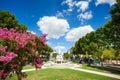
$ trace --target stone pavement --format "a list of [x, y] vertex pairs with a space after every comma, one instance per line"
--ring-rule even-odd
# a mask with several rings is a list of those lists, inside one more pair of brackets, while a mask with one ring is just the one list
[[[56, 64], [54, 63], [46, 63], [48, 64], [44, 64], [42, 68], [42, 69], [49, 68], [67, 68], [81, 71], [91, 73], [105, 76], [115, 78], [120, 79], [120, 75], [113, 74], [109, 73], [106, 73], [95, 71], [83, 69], [79, 68], [81, 67], [81, 65], [69, 63]], [[23, 70], [23, 72], [32, 71], [37, 70], [35, 69], [26, 69], [28, 70]]]
[[103, 66], [109, 68], [120, 71], [120, 66], [110, 65], [105, 65]]
[[79, 67], [81, 66], [77, 64], [67, 63], [61, 63], [63, 64], [59, 63], [61, 64], [53, 63], [51, 64], [50, 62], [49, 64], [45, 64], [44, 63], [43, 68], [70, 68], [75, 67]]

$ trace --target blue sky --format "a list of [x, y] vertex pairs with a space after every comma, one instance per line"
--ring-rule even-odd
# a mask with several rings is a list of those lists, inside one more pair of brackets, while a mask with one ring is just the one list
[[48, 35], [47, 40], [48, 38], [48, 40], [47, 44], [51, 46], [54, 50], [58, 51], [58, 48], [61, 49], [61, 53], [65, 52], [66, 51], [72, 47], [77, 40], [86, 34], [92, 31], [94, 31], [98, 28], [104, 25], [111, 17], [111, 16], [109, 13], [110, 9], [114, 7], [113, 5], [115, 4], [116, 0], [1, 0], [0, 3], [0, 10], [7, 10], [11, 12], [11, 13], [15, 15], [19, 22], [25, 24], [28, 28], [28, 30], [35, 34], [39, 35], [39, 36], [43, 34], [43, 33], [47, 33]]

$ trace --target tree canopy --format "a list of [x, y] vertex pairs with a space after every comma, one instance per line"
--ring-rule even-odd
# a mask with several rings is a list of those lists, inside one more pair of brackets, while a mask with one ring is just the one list
[[69, 54], [68, 52], [67, 52], [63, 54], [64, 58], [67, 59], [68, 59], [70, 55]]
[[27, 29], [27, 27], [23, 24], [19, 24], [17, 18], [12, 14], [8, 11], [4, 10], [0, 10], [0, 27], [5, 28], [9, 28], [7, 29], [13, 28], [17, 28], [19, 30], [26, 31]]
[[[113, 52], [116, 54], [111, 54], [112, 55], [114, 55], [114, 59], [115, 59], [115, 55], [120, 55], [120, 0], [117, 0], [117, 2], [114, 7], [114, 8], [110, 10], [111, 15], [112, 19], [107, 22], [106, 24], [99, 28], [95, 31], [89, 33], [84, 36], [77, 41], [76, 42], [74, 47], [73, 48], [73, 54], [77, 55], [82, 54], [86, 55], [85, 54], [93, 55], [100, 58], [103, 56], [102, 54], [103, 54], [105, 55], [104, 56], [108, 55], [107, 53], [109, 52], [110, 53], [109, 50], [111, 50], [111, 53], [113, 53]], [[115, 52], [114, 52], [111, 48], [115, 49]], [[109, 57], [110, 57], [109, 60], [110, 58], [111, 60], [111, 56], [106, 56]]]
[[18, 21], [15, 16], [8, 11], [6, 11], [0, 10], [0, 27], [6, 28], [4, 27], [12, 28], [16, 27], [16, 26], [18, 22]]

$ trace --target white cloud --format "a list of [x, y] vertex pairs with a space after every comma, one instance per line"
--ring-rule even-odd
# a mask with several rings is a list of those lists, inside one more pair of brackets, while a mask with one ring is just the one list
[[66, 36], [65, 39], [68, 41], [76, 41], [80, 38], [84, 36], [88, 33], [92, 31], [94, 31], [94, 29], [90, 26], [92, 25], [87, 25], [85, 26], [81, 26], [77, 28], [75, 28], [69, 31]]
[[88, 10], [89, 2], [87, 1], [80, 1], [75, 4], [79, 9], [77, 10], [78, 12], [82, 11], [83, 13], [87, 8]]
[[37, 23], [37, 24], [42, 32], [43, 33], [44, 33], [48, 34], [48, 38], [53, 38], [57, 39], [61, 37], [62, 36], [64, 36], [67, 31], [68, 33], [69, 28], [70, 28], [68, 23], [67, 20], [63, 19], [60, 19], [54, 16], [48, 17], [50, 16], [45, 16], [41, 18], [40, 18], [38, 22]]
[[67, 10], [63, 10], [62, 14], [63, 13], [64, 13], [68, 15], [69, 15], [69, 13], [73, 11], [73, 7], [75, 9], [74, 7], [77, 7], [76, 11], [77, 9], [77, 12], [82, 12], [80, 13], [79, 14], [77, 17], [81, 22], [82, 25], [86, 19], [87, 20], [88, 20], [92, 18], [93, 17], [92, 12], [93, 11], [87, 11], [89, 7], [89, 2], [90, 4], [91, 0], [84, 0], [80, 1], [74, 0], [64, 0], [62, 3], [62, 5], [67, 4], [68, 8], [69, 7]]
[[69, 8], [68, 10], [67, 8], [67, 11], [72, 12], [73, 10], [73, 6], [75, 5], [76, 1], [70, 0], [64, 0], [62, 3], [62, 5], [67, 4]]
[[55, 49], [67, 49], [63, 46], [56, 46]]
[[91, 2], [91, 0], [86, 0], [89, 2]]
[[112, 16], [108, 15], [103, 18], [105, 19], [110, 19], [111, 17]]
[[57, 46], [53, 48], [59, 53], [63, 53], [63, 51], [67, 48], [64, 46]]
[[32, 31], [28, 31], [26, 32], [31, 32], [33, 34], [38, 34], [36, 32]]
[[67, 15], [71, 15], [69, 11], [65, 10], [63, 10], [62, 13]]
[[65, 0], [60, 4], [65, 5], [66, 4], [69, 8], [65, 11], [72, 12], [73, 10], [73, 9], [75, 6], [79, 8], [77, 11], [80, 12], [81, 11], [85, 11], [87, 8], [88, 10], [89, 2], [91, 2], [91, 0], [78, 1], [76, 0]]
[[62, 12], [57, 11], [56, 16], [57, 17], [64, 17]]
[[111, 6], [115, 4], [116, 2], [116, 0], [97, 0], [95, 4], [96, 4], [97, 7], [99, 4], [105, 4], [106, 3], [110, 5]]
[[80, 21], [84, 22], [84, 20], [88, 20], [92, 18], [93, 17], [92, 12], [93, 11], [87, 11], [89, 12], [81, 13], [77, 16]]

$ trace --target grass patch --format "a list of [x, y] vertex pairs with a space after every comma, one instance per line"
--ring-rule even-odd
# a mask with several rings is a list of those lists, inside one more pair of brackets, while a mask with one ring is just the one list
[[73, 64], [80, 64], [77, 62], [70, 62]]
[[[27, 72], [28, 76], [26, 79], [22, 79], [25, 80], [119, 80], [117, 79], [112, 78], [99, 75], [88, 73], [75, 70], [69, 69], [53, 69], [49, 68], [47, 69], [43, 69], [36, 71]], [[16, 76], [15, 76], [10, 80], [17, 80]], [[9, 78], [5, 79], [8, 80], [9, 80]]]
[[27, 65], [23, 67], [23, 71], [25, 69], [32, 69], [36, 67], [29, 65]]
[[[22, 68], [24, 69], [31, 69], [35, 68], [35, 66], [27, 65]], [[43, 62], [43, 64], [46, 64], [51, 62]]]
[[87, 66], [87, 64], [82, 64], [82, 68], [85, 69], [92, 70], [96, 71], [109, 73], [118, 74], [120, 75], [120, 71], [111, 69], [109, 68], [98, 66]]

